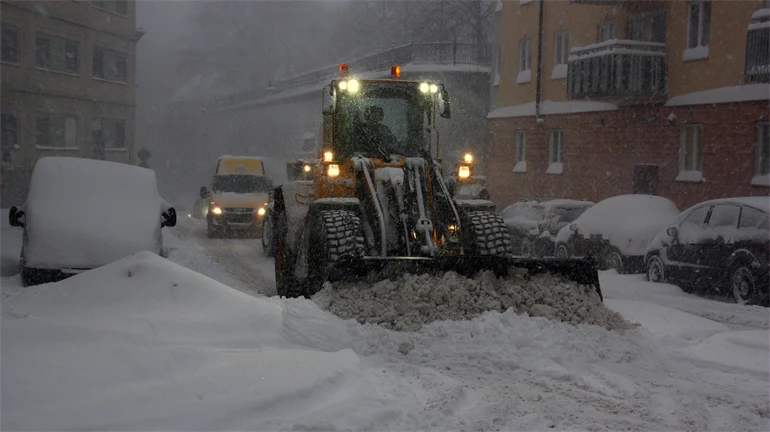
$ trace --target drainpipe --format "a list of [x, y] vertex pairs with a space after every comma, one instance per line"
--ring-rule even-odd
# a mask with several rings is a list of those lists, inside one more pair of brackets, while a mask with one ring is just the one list
[[543, 29], [544, 13], [544, 4], [546, 0], [539, 0], [539, 10], [538, 31], [537, 58], [536, 81], [536, 90], [535, 113], [536, 121], [538, 124], [543, 121], [540, 117], [541, 87], [541, 79], [543, 60], [542, 61], [544, 28]]

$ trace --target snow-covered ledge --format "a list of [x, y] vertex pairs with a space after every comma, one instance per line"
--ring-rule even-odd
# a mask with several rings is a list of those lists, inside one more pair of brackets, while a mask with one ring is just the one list
[[675, 180], [683, 182], [705, 182], [705, 178], [703, 177], [703, 173], [700, 171], [681, 171]]
[[568, 73], [568, 65], [566, 64], [559, 64], [554, 67], [552, 71], [551, 78], [552, 79], [563, 79], [567, 77]]
[[526, 172], [527, 168], [527, 162], [525, 161], [520, 161], [515, 164], [515, 165], [513, 169], [513, 172], [517, 173], [521, 173]]
[[520, 71], [517, 77], [517, 81], [516, 82], [520, 84], [526, 83], [530, 83], [531, 81], [531, 69], [527, 69], [527, 70]]
[[550, 163], [547, 169], [546, 173], [549, 174], [562, 174], [563, 172], [563, 163]]
[[757, 176], [753, 177], [751, 181], [751, 185], [756, 186], [761, 186], [770, 187], [770, 174], [764, 174], [766, 175]]
[[698, 46], [698, 47], [686, 49], [683, 54], [682, 59], [684, 62], [688, 61], [692, 61], [706, 59], [709, 57], [709, 46]]
[[521, 0], [519, 1], [520, 5], [522, 5], [531, 3], [535, 0]]

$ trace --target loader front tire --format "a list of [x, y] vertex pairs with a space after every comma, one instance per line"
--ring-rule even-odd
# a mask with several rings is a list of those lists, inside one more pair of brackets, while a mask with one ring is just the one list
[[297, 282], [294, 278], [294, 264], [287, 238], [288, 234], [286, 215], [283, 213], [276, 214], [276, 225], [274, 229], [276, 229], [275, 264], [274, 262], [277, 295], [281, 297], [296, 297], [300, 295]]
[[346, 257], [351, 258], [357, 258], [363, 256], [364, 250], [364, 240], [362, 232], [360, 219], [356, 213], [346, 210], [326, 210], [319, 212], [309, 239], [307, 297], [311, 296], [321, 290], [324, 283], [328, 280], [334, 263]]
[[510, 234], [506, 224], [500, 216], [492, 212], [486, 211], [473, 211], [466, 213], [465, 219], [463, 227], [464, 245], [467, 254], [485, 256], [511, 256], [513, 252]]

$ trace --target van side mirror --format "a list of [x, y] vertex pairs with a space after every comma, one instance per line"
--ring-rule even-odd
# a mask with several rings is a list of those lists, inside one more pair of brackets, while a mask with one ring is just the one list
[[15, 205], [9, 211], [9, 222], [11, 226], [18, 227], [23, 227], [26, 225], [20, 219], [24, 216], [24, 212], [19, 210]]
[[666, 231], [667, 235], [673, 238], [676, 238], [678, 235], [678, 229], [675, 227], [669, 227]]
[[172, 227], [176, 226], [177, 222], [177, 214], [175, 208], [170, 207], [167, 212], [162, 213], [163, 220], [161, 223], [161, 228], [166, 227]]
[[443, 84], [442, 84], [438, 93], [438, 108], [441, 118], [451, 118], [451, 111], [448, 91], [444, 88]]
[[330, 85], [323, 88], [322, 93], [322, 113], [325, 115], [335, 114], [336, 110], [336, 91], [335, 87]]
[[200, 189], [199, 194], [200, 198], [204, 199], [209, 198], [210, 194], [210, 193], [205, 186], [202, 186]]

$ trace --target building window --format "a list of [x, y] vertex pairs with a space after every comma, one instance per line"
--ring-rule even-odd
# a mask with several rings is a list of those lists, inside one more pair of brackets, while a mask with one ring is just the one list
[[501, 48], [499, 44], [495, 48], [494, 68], [493, 73], [493, 86], [499, 86], [500, 82], [500, 74], [501, 52]]
[[16, 26], [6, 24], [2, 24], [2, 28], [1, 30], [2, 36], [1, 43], [2, 47], [1, 48], [2, 56], [0, 60], [7, 63], [18, 64], [20, 63], [19, 50], [20, 52], [19, 28]]
[[754, 177], [752, 180], [752, 184], [766, 186], [770, 186], [770, 126], [768, 122], [757, 123], [755, 147], [755, 164]]
[[126, 150], [126, 124], [125, 120], [98, 118], [92, 122], [92, 144], [95, 148], [119, 150]]
[[19, 148], [20, 139], [19, 136], [19, 116], [17, 111], [3, 111], [0, 115], [0, 144], [2, 152], [2, 162], [11, 162], [11, 148]]
[[666, 37], [666, 26], [667, 18], [665, 10], [630, 15], [627, 21], [627, 33], [628, 39], [638, 41], [661, 43], [665, 43]]
[[687, 48], [683, 56], [683, 61], [703, 59], [708, 57], [708, 53], [710, 38], [711, 1], [694, 1], [689, 4], [689, 8], [687, 28]]
[[516, 163], [513, 170], [515, 172], [526, 172], [527, 167], [526, 156], [526, 133], [523, 131], [515, 131], [515, 149]]
[[519, 71], [517, 79], [517, 83], [529, 83], [531, 80], [531, 54], [532, 44], [531, 38], [526, 37], [520, 41], [519, 48]]
[[103, 10], [124, 16], [127, 15], [127, 4], [126, 0], [94, 0], [92, 3], [93, 7], [99, 9]]
[[564, 135], [563, 131], [552, 131], [550, 135], [549, 148], [549, 165], [546, 173], [551, 174], [561, 174], [563, 171], [563, 155]]
[[126, 83], [126, 54], [99, 47], [95, 47], [93, 53], [93, 69], [92, 73], [94, 78], [108, 81]]
[[73, 149], [78, 148], [78, 119], [74, 116], [64, 114], [42, 113], [37, 113], [36, 118], [35, 142], [37, 148], [50, 149]]
[[41, 33], [36, 34], [36, 64], [38, 69], [73, 74], [79, 74], [79, 42]]
[[680, 133], [679, 173], [676, 180], [683, 181], [702, 181], [702, 125], [689, 125], [681, 128]]
[[598, 41], [603, 42], [609, 40], [616, 39], [616, 22], [605, 22], [599, 24], [598, 33]]
[[567, 77], [568, 69], [567, 64], [569, 48], [569, 31], [561, 31], [556, 33], [555, 37], [554, 56], [554, 67], [551, 78], [554, 79], [562, 79]]

